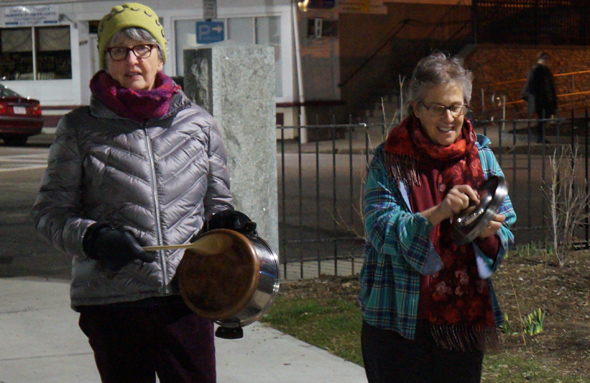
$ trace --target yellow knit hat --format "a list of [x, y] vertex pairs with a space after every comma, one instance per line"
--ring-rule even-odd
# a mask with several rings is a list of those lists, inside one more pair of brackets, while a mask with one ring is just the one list
[[162, 48], [162, 54], [164, 62], [166, 61], [166, 41], [163, 28], [156, 13], [149, 7], [139, 3], [127, 3], [122, 5], [113, 7], [110, 13], [106, 14], [102, 19], [98, 28], [98, 46], [100, 65], [104, 66], [104, 56], [106, 47], [114, 33], [125, 28], [138, 27], [146, 30], [155, 38]]

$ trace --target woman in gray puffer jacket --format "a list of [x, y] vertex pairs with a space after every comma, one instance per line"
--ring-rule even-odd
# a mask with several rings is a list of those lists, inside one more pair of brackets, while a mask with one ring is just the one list
[[135, 382], [152, 381], [156, 372], [161, 382], [215, 382], [215, 365], [212, 322], [191, 313], [180, 297], [174, 275], [184, 250], [145, 252], [143, 246], [188, 243], [214, 213], [232, 208], [225, 149], [213, 117], [189, 100], [175, 83], [161, 72], [166, 56], [166, 42], [155, 12], [144, 5], [133, 3], [115, 7], [101, 22], [99, 29], [99, 51], [105, 70], [99, 71], [91, 81], [92, 99], [89, 107], [81, 107], [64, 116], [58, 126], [39, 194], [32, 212], [37, 229], [53, 246], [73, 256], [71, 291], [71, 306], [81, 313], [80, 325], [93, 348], [98, 369], [104, 382]]

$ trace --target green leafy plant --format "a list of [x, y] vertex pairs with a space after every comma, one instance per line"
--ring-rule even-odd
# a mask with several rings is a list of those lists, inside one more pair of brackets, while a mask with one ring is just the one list
[[524, 257], [529, 256], [536, 253], [536, 251], [534, 248], [534, 244], [530, 244], [526, 243], [528, 244], [517, 246], [516, 251], [516, 256], [519, 257]]
[[517, 332], [512, 331], [512, 327], [508, 314], [504, 313], [504, 322], [499, 328], [504, 334], [511, 335], [517, 335]]
[[506, 313], [504, 315], [504, 323], [500, 326], [500, 330], [505, 334], [509, 335], [528, 334], [532, 336], [541, 333], [543, 330], [545, 317], [547, 313], [540, 308], [525, 316], [521, 320], [521, 324], [522, 332], [514, 331], [511, 321]]
[[521, 320], [523, 332], [530, 335], [536, 335], [543, 331], [544, 321], [546, 316], [546, 312], [545, 312], [540, 308], [534, 311], [526, 316]]
[[551, 256], [555, 254], [554, 253], [552, 245], [548, 245], [545, 250], [546, 250], [547, 255]]

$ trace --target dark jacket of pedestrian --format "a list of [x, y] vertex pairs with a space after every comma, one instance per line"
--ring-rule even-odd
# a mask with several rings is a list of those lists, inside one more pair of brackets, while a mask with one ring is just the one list
[[547, 65], [543, 62], [537, 62], [529, 72], [526, 83], [521, 93], [521, 98], [527, 102], [529, 117], [536, 113], [539, 118], [549, 118], [554, 115], [557, 109], [557, 101], [556, 92], [553, 79], [553, 74]]

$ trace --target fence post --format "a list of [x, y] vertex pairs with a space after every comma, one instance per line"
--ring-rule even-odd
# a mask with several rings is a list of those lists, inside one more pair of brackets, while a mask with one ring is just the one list
[[[282, 218], [284, 223], [286, 219], [286, 184], [285, 161], [285, 143], [284, 128], [281, 128], [281, 177], [282, 199]], [[280, 238], [280, 244], [281, 244], [279, 253], [284, 263], [284, 273], [283, 278], [286, 279], [288, 278], [287, 273], [286, 245], [286, 238]]]

